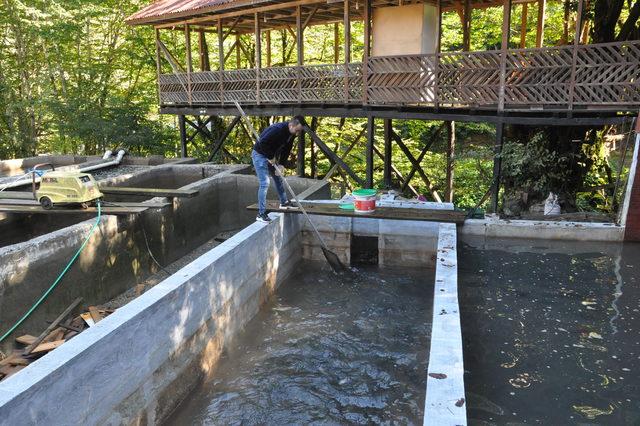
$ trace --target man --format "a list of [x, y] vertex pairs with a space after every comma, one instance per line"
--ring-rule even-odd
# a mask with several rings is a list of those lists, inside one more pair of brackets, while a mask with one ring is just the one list
[[[302, 117], [297, 116], [289, 121], [274, 124], [266, 128], [261, 134], [259, 139], [252, 148], [252, 160], [259, 181], [258, 202], [259, 211], [256, 220], [268, 224], [271, 220], [266, 213], [266, 197], [270, 182], [269, 175], [273, 177], [280, 203], [280, 208], [291, 208], [295, 206], [289, 201], [282, 182], [284, 169], [283, 164], [288, 164], [288, 158], [293, 145], [294, 138], [302, 132]], [[275, 167], [279, 168], [279, 173], [276, 173]]]

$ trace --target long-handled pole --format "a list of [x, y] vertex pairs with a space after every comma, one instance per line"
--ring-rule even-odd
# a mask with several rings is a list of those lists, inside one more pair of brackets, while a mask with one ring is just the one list
[[[346, 271], [345, 267], [339, 259], [337, 255], [330, 250], [322, 238], [317, 228], [302, 205], [291, 187], [282, 174], [277, 164], [272, 164], [275, 169], [275, 174], [280, 178], [284, 185], [291, 195], [294, 201], [310, 224], [321, 245], [321, 248], [325, 257], [332, 268], [337, 273]], [[250, 121], [237, 101], [234, 101], [236, 107], [239, 111], [245, 124], [249, 129], [257, 142], [259, 140], [259, 136], [253, 125]]]

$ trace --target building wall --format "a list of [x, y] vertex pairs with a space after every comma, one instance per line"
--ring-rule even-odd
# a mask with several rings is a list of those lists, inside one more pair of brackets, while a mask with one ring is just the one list
[[437, 9], [433, 5], [416, 4], [412, 5], [373, 9], [372, 39], [372, 56], [384, 56], [410, 54], [435, 53], [437, 38]]

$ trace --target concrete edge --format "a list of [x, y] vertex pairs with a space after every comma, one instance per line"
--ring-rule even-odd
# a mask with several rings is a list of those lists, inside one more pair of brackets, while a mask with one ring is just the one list
[[463, 348], [457, 288], [458, 284], [457, 271], [457, 240], [456, 225], [441, 223], [439, 227], [439, 232], [434, 292], [432, 332], [428, 368], [427, 386], [425, 402], [424, 425], [467, 425], [464, 382]]
[[519, 238], [586, 241], [622, 241], [624, 236], [624, 227], [613, 223], [568, 222], [554, 221], [504, 220], [483, 219], [468, 219], [459, 229], [460, 235], [467, 235], [497, 238]]
[[[149, 328], [166, 327], [166, 324], [138, 324], [154, 313], [162, 302], [174, 299], [179, 292], [184, 291], [193, 279], [198, 279], [219, 260], [226, 258], [233, 262], [243, 261], [235, 250], [249, 244], [249, 240], [282, 238], [281, 244], [285, 245], [299, 233], [299, 224], [295, 221], [290, 221], [280, 214], [272, 214], [273, 222], [267, 226], [260, 223], [253, 223], [223, 243], [198, 258], [147, 292], [118, 310], [93, 327], [33, 363], [29, 367], [0, 383], [0, 424], [10, 424], [19, 417], [23, 423], [45, 421], [47, 417], [51, 422], [57, 413], [46, 412], [47, 404], [40, 407], [32, 398], [39, 400], [50, 392], [65, 396], [72, 405], [79, 404], [92, 412], [91, 417], [96, 419], [111, 408], [88, 404], [87, 398], [95, 400], [100, 397], [93, 394], [91, 382], [110, 395], [103, 395], [106, 400], [115, 399], [113, 385], [106, 386], [101, 382], [97, 383], [75, 368], [77, 363], [85, 361], [85, 355], [89, 355], [89, 359], [94, 359], [97, 352], [100, 359], [121, 359], [122, 355], [111, 353], [122, 348], [105, 343], [114, 339], [122, 327], [129, 327], [133, 333], [142, 333], [139, 339], [147, 341]], [[141, 360], [143, 364], [137, 363], [136, 376], [146, 377], [154, 372], [164, 358], [151, 362], [146, 352], [171, 354], [177, 338], [186, 336], [158, 333], [164, 342], [155, 342], [154, 348], [131, 341], [131, 346], [125, 358]], [[137, 377], [127, 376], [114, 381], [127, 381], [126, 389], [119, 389], [124, 399], [136, 385]], [[85, 389], [88, 393], [76, 392], [69, 394], [59, 387], [69, 386], [68, 380], [79, 381], [72, 388]], [[179, 318], [181, 323], [185, 323], [190, 312], [173, 312]], [[194, 320], [199, 324], [207, 320], [206, 314]], [[232, 297], [231, 292], [222, 290], [221, 296]], [[291, 226], [298, 228], [298, 232], [285, 232]], [[273, 260], [265, 259], [265, 266], [272, 267]], [[91, 370], [99, 376], [104, 375], [106, 371]], [[222, 305], [225, 300], [217, 299], [214, 304]], [[191, 332], [198, 329], [194, 322]], [[65, 405], [50, 401], [54, 405]], [[108, 371], [108, 364], [103, 368]]]
[[631, 166], [630, 167], [624, 197], [620, 220], [621, 225], [625, 227], [630, 204], [632, 191], [634, 186], [634, 182], [638, 165], [638, 161], [640, 146], [640, 134], [636, 135]]

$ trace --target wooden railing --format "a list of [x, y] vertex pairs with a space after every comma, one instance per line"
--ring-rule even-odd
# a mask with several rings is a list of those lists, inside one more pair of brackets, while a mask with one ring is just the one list
[[[273, 104], [299, 103], [437, 106], [494, 109], [528, 109], [535, 110], [544, 108], [566, 110], [581, 108], [632, 110], [640, 108], [640, 41], [501, 51], [469, 52], [453, 52], [437, 54], [371, 57], [366, 64], [366, 89], [364, 84], [362, 63], [281, 67], [273, 68], [231, 70], [161, 75], [159, 83], [162, 105], [210, 105], [237, 101], [246, 103]], [[501, 90], [501, 69], [505, 69], [504, 90]]]

